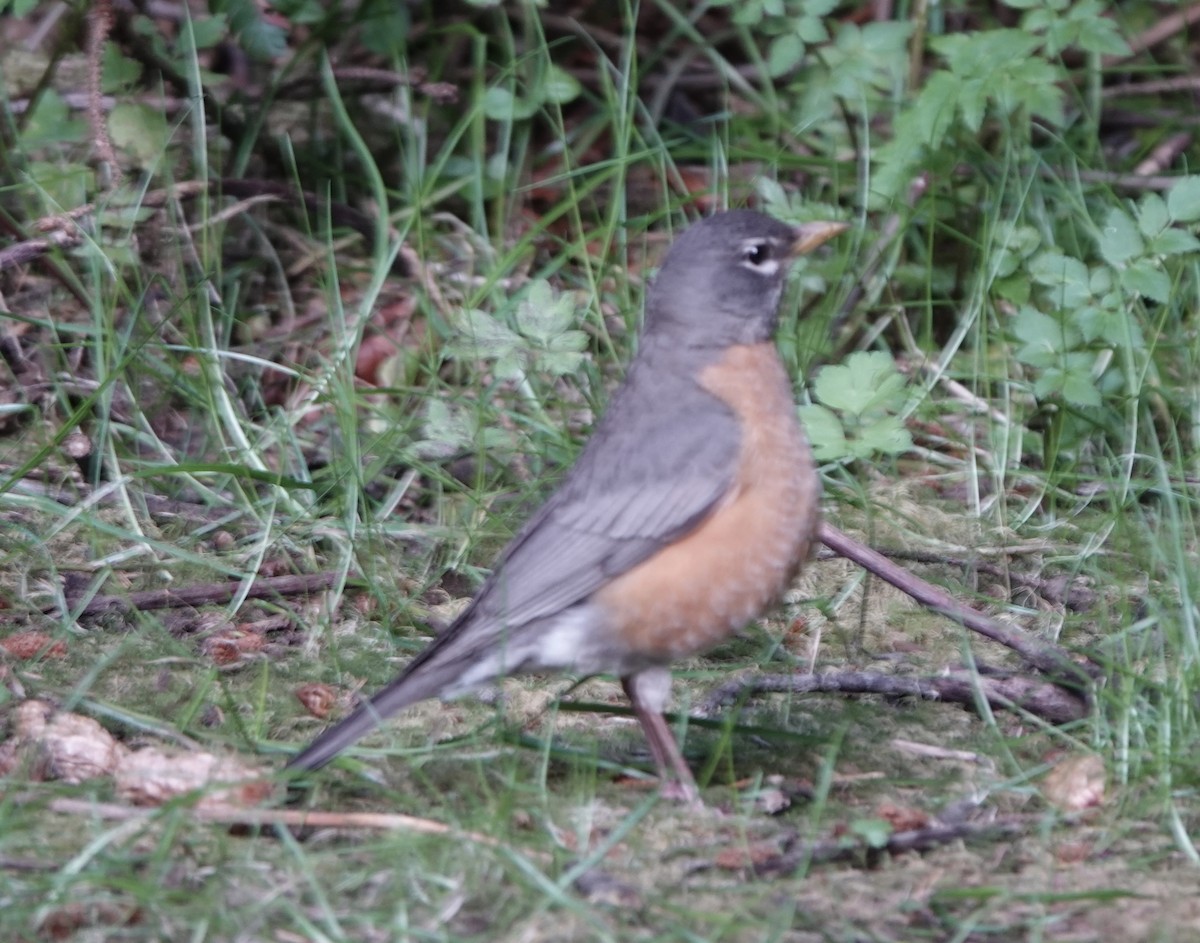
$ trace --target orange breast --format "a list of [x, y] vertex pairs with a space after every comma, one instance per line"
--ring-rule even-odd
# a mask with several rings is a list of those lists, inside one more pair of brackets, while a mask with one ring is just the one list
[[759, 614], [782, 593], [809, 551], [818, 519], [820, 483], [808, 444], [798, 423], [789, 380], [773, 344], [735, 346], [721, 360], [702, 371], [701, 385], [731, 407], [741, 420], [742, 434], [735, 485], [728, 497], [696, 529], [600, 590], [593, 599], [614, 617], [614, 627], [630, 654], [657, 660], [680, 658], [710, 647]]

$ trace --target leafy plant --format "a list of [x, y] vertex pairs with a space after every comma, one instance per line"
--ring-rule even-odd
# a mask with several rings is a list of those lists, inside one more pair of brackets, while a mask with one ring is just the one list
[[912, 447], [911, 437], [897, 413], [907, 400], [906, 382], [889, 355], [879, 351], [851, 353], [844, 363], [827, 365], [820, 370], [812, 384], [813, 397], [820, 402], [800, 407], [800, 413], [817, 459], [821, 461], [850, 461], [880, 455], [897, 455]]
[[1038, 289], [1033, 303], [1020, 304], [1012, 322], [1012, 333], [1019, 344], [1016, 359], [1035, 370], [1034, 394], [1040, 399], [1060, 399], [1074, 408], [1100, 407], [1108, 396], [1137, 396], [1137, 378], [1145, 361], [1146, 337], [1141, 325], [1147, 320], [1145, 305], [1166, 303], [1170, 299], [1175, 269], [1200, 252], [1200, 242], [1185, 226], [1200, 219], [1200, 177], [1182, 178], [1164, 197], [1148, 192], [1130, 209], [1110, 207], [1095, 237], [1100, 259], [1091, 265], [1054, 247], [1030, 253], [1031, 232], [1022, 229], [1015, 243], [1003, 247], [995, 265], [1002, 271], [1014, 270], [1014, 251], [1025, 251], [1024, 272]]
[[468, 362], [491, 361], [496, 378], [523, 382], [531, 371], [541, 371], [555, 376], [573, 373], [580, 367], [588, 335], [572, 327], [577, 319], [576, 305], [570, 295], [556, 293], [545, 279], [532, 281], [517, 298], [510, 310], [509, 324], [477, 308], [451, 312], [451, 326], [456, 332], [447, 349], [449, 356]]

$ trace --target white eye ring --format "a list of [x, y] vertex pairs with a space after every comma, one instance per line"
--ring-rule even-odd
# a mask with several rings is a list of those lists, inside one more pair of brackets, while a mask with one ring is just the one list
[[770, 277], [778, 272], [780, 265], [778, 258], [774, 257], [771, 245], [767, 240], [750, 240], [743, 244], [741, 264], [758, 274]]

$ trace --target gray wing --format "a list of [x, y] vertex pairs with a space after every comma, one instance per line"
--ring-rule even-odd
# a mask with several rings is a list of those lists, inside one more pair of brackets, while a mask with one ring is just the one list
[[[690, 381], [675, 381], [632, 373], [564, 483], [505, 549], [463, 621], [470, 624], [476, 643], [486, 623], [495, 620], [497, 633], [553, 614], [577, 602], [694, 528], [722, 501], [733, 485], [740, 442], [736, 417], [725, 404]], [[652, 382], [662, 399], [655, 401], [639, 395], [638, 384]], [[627, 403], [653, 404], [640, 415], [634, 415]]]

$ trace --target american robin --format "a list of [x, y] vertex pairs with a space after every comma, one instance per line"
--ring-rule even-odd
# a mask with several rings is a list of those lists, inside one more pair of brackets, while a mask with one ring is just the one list
[[773, 342], [787, 266], [793, 256], [810, 251], [847, 228], [842, 222], [816, 222], [793, 227], [757, 212], [741, 210], [717, 214], [692, 226], [676, 240], [648, 291], [639, 350], [602, 420], [562, 484], [499, 555], [491, 574], [464, 612], [392, 681], [290, 761], [287, 767], [310, 770], [322, 766], [390, 715], [424, 698], [454, 697], [502, 676], [555, 670], [587, 675], [607, 672], [619, 676], [647, 738], [666, 792], [694, 803], [699, 800], [695, 781], [662, 714], [670, 693], [670, 662], [703, 651], [755, 617], [781, 594], [808, 554], [818, 522], [820, 481], [794, 405], [792, 386]]

